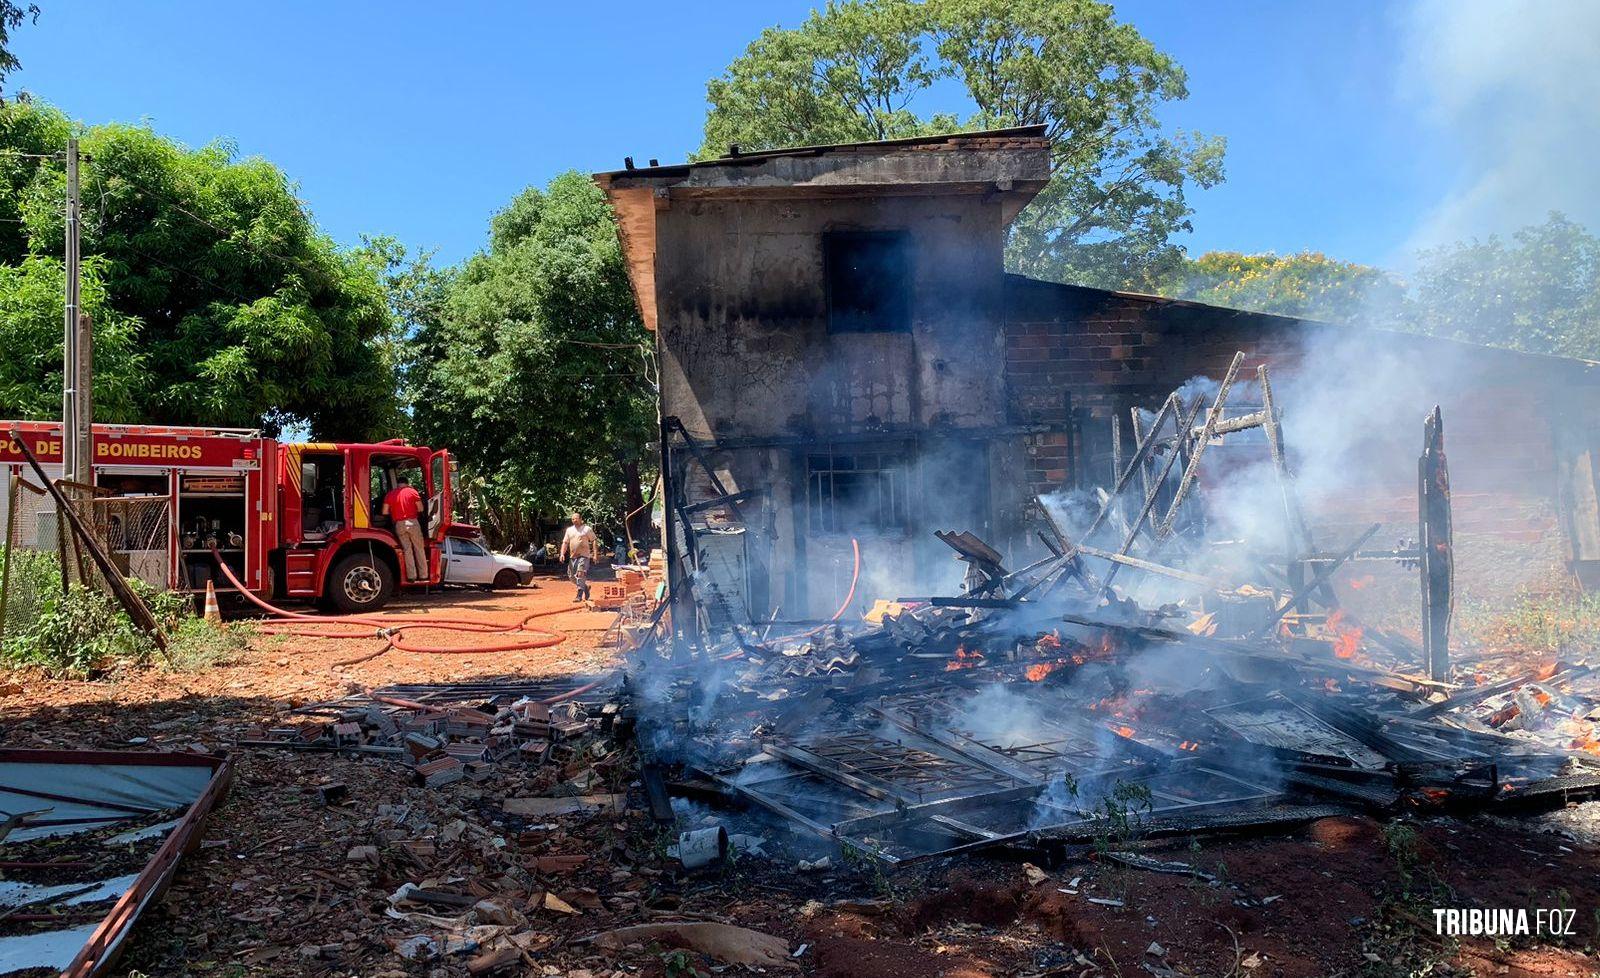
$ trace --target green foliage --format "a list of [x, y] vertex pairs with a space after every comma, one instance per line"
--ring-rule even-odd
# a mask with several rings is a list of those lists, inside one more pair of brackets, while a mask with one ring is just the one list
[[[224, 142], [191, 151], [145, 127], [114, 124], [82, 129], [53, 108], [36, 104], [0, 105], [0, 149], [58, 154], [69, 134], [79, 133], [82, 148], [83, 242], [89, 310], [96, 315], [96, 417], [114, 420], [249, 426], [305, 422], [320, 438], [353, 439], [392, 435], [399, 419], [393, 367], [382, 346], [393, 331], [382, 257], [369, 250], [341, 251], [317, 230], [285, 174], [263, 159], [242, 159]], [[65, 170], [62, 160], [0, 157], [0, 298], [0, 310], [31, 309], [24, 324], [6, 323], [38, 353], [0, 374], [0, 414], [41, 417], [59, 396], [60, 300], [54, 300], [55, 336], [45, 341], [52, 308], [43, 304], [52, 280], [59, 288], [64, 229]]]
[[[3, 639], [7, 642], [42, 618], [46, 601], [62, 592], [59, 558], [56, 554], [14, 547], [10, 556]], [[4, 560], [5, 548], [0, 544], [0, 560]]]
[[30, 19], [35, 23], [40, 13], [39, 7], [34, 3], [20, 4], [12, 0], [0, 0], [0, 83], [3, 83], [7, 75], [20, 67], [20, 62], [10, 50], [10, 32], [23, 24], [25, 19]]
[[137, 631], [111, 598], [101, 592], [76, 584], [65, 592], [57, 591], [47, 594], [41, 602], [37, 619], [21, 634], [6, 636], [5, 654], [14, 662], [40, 665], [53, 672], [84, 676], [112, 660], [145, 661], [155, 648], [149, 637]]
[[689, 953], [681, 949], [661, 952], [661, 957], [667, 978], [702, 978], [701, 972], [694, 967], [694, 960]]
[[1162, 295], [1266, 313], [1339, 322], [1369, 322], [1375, 316], [1386, 320], [1394, 314], [1403, 298], [1403, 287], [1390, 275], [1374, 267], [1336, 260], [1317, 252], [1286, 255], [1207, 252], [1196, 259], [1184, 261], [1155, 277], [1149, 284], [1149, 290]]
[[555, 178], [545, 190], [527, 188], [491, 221], [490, 248], [442, 278], [418, 282], [414, 311], [419, 323], [407, 343], [403, 375], [418, 439], [451, 446], [467, 472], [464, 480], [489, 507], [525, 514], [556, 515], [575, 506], [596, 516], [620, 510], [626, 471], [648, 457], [644, 446], [654, 433], [654, 391], [647, 379], [648, 334], [640, 321], [625, 272], [612, 215], [599, 190], [584, 176], [570, 171]]
[[[63, 593], [57, 554], [17, 548], [11, 558], [3, 647], [0, 651], [0, 663], [9, 666], [34, 665], [56, 674], [85, 677], [115, 664], [149, 662], [157, 650], [151, 637], [135, 628], [113, 597], [77, 584]], [[179, 669], [191, 669], [210, 664], [246, 649], [251, 632], [247, 625], [235, 624], [223, 631], [195, 616], [192, 597], [158, 589], [133, 578], [128, 583], [150, 609], [168, 642], [167, 659]]]
[[1285, 256], [1216, 251], [1173, 264], [1147, 277], [1138, 287], [1160, 294], [1248, 310], [1411, 331], [1536, 353], [1600, 359], [1600, 237], [1554, 212], [1543, 223], [1522, 228], [1507, 238], [1495, 236], [1422, 252], [1409, 282], [1379, 269], [1310, 252]]
[[[63, 263], [58, 259], [29, 255], [14, 265], [0, 264], [0, 348], [8, 352], [0, 361], [0, 418], [49, 418], [60, 416], [63, 362], [64, 280]], [[138, 346], [138, 322], [111, 308], [105, 285], [105, 261], [96, 257], [84, 263], [81, 284], [82, 306], [92, 315], [93, 339], [97, 369], [94, 386], [96, 419], [105, 422], [127, 422], [142, 419], [138, 399], [146, 380], [144, 365], [147, 358]]]
[[1521, 228], [1508, 239], [1495, 235], [1422, 253], [1413, 285], [1414, 301], [1406, 316], [1406, 326], [1414, 331], [1531, 352], [1600, 359], [1600, 237], [1553, 211], [1544, 223]]
[[[1189, 228], [1186, 186], [1210, 186], [1222, 180], [1223, 140], [1193, 134], [1165, 135], [1155, 114], [1163, 103], [1187, 98], [1185, 72], [1129, 25], [1116, 22], [1111, 6], [1091, 0], [865, 0], [830, 3], [795, 29], [768, 28], [708, 88], [709, 111], [701, 156], [716, 156], [735, 143], [746, 149], [890, 138], [1043, 122], [1054, 144], [1053, 180], [1012, 226], [1007, 259], [1013, 270], [1040, 277], [1091, 285], [1120, 286], [1175, 263], [1181, 256], [1168, 238]], [[972, 109], [964, 119], [950, 114], [919, 114], [916, 104], [947, 78], [963, 85]]]

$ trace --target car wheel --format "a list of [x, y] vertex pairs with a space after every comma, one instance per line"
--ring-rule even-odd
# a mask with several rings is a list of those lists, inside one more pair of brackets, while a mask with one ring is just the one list
[[365, 554], [352, 554], [339, 560], [329, 572], [326, 585], [327, 598], [336, 610], [347, 614], [372, 612], [382, 607], [393, 597], [395, 587], [394, 575], [387, 563]]
[[510, 569], [503, 569], [497, 573], [494, 579], [494, 587], [497, 589], [511, 589], [517, 587], [519, 582], [519, 578], [516, 572]]

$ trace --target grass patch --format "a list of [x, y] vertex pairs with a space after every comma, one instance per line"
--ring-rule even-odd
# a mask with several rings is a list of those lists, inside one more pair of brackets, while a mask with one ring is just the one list
[[1456, 610], [1459, 633], [1465, 641], [1485, 651], [1556, 655], [1572, 650], [1588, 650], [1600, 643], [1600, 594], [1584, 594], [1568, 592], [1521, 592], [1510, 608], [1467, 605]]

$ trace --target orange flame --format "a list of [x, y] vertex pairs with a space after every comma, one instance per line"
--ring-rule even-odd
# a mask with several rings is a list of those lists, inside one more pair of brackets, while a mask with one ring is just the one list
[[1040, 663], [1029, 666], [1025, 672], [1025, 678], [1031, 682], [1040, 682], [1065, 663], [1057, 661]]
[[1361, 590], [1373, 583], [1374, 579], [1373, 575], [1365, 575], [1361, 577], [1352, 579], [1348, 581], [1348, 586], [1353, 590]]
[[982, 664], [985, 658], [982, 652], [974, 650], [968, 650], [963, 646], [958, 646], [952, 659], [946, 664], [945, 671], [954, 671], [975, 667]]
[[1338, 609], [1328, 618], [1324, 626], [1332, 633], [1333, 655], [1342, 660], [1353, 660], [1357, 658], [1364, 631], [1360, 627], [1346, 626], [1344, 609]]
[[1126, 738], [1132, 738], [1135, 732], [1133, 728], [1125, 725], [1121, 725], [1112, 729], [1120, 736]]

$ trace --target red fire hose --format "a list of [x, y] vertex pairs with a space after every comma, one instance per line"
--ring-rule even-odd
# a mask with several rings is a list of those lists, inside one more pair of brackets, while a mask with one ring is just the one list
[[[239, 581], [225, 561], [217, 554], [217, 565], [233, 586], [251, 603], [282, 620], [261, 622], [259, 626], [268, 634], [288, 634], [300, 637], [353, 638], [361, 635], [335, 629], [365, 626], [376, 630], [376, 636], [384, 638], [391, 649], [421, 654], [473, 654], [522, 651], [556, 646], [568, 637], [560, 631], [529, 625], [535, 619], [563, 613], [573, 609], [561, 608], [531, 613], [515, 624], [499, 625], [475, 619], [428, 616], [381, 617], [357, 615], [325, 616], [293, 612], [273, 606], [252, 593]], [[404, 631], [413, 629], [431, 629], [456, 632], [505, 635], [524, 634], [528, 637], [465, 647], [407, 643], [402, 640]]]

